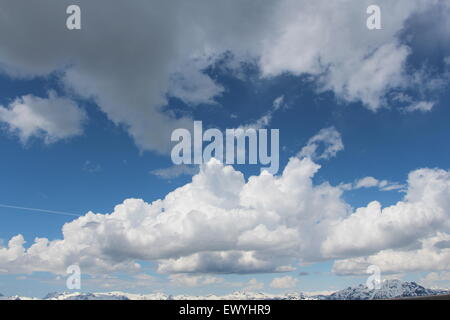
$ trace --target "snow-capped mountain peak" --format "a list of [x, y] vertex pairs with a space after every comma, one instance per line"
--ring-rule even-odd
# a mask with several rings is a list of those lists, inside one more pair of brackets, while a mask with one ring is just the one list
[[359, 300], [382, 299], [388, 299], [406, 297], [429, 296], [443, 294], [447, 292], [440, 290], [427, 289], [414, 282], [404, 282], [397, 280], [386, 280], [381, 285], [381, 289], [374, 289], [370, 290], [366, 285], [361, 285], [354, 287], [352, 287], [333, 293], [325, 299], [334, 300]]

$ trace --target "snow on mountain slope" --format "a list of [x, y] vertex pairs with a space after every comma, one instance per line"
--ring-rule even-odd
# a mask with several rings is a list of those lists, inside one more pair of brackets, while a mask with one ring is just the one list
[[51, 293], [44, 297], [44, 300], [168, 300], [169, 296], [161, 293], [149, 294], [145, 295], [141, 294], [133, 294], [114, 291], [115, 292], [99, 293], [81, 293], [77, 292]]
[[257, 293], [247, 292], [238, 291], [228, 295], [220, 296], [215, 295], [201, 296], [186, 296], [184, 295], [172, 296], [172, 300], [305, 300], [312, 299], [307, 297], [302, 293], [276, 294]]
[[47, 295], [43, 300], [302, 300], [309, 299], [301, 293], [281, 294], [280, 295], [260, 293], [236, 292], [228, 295], [220, 296], [214, 295], [200, 296], [178, 295], [167, 295], [162, 293], [146, 294], [134, 294], [119, 292], [97, 293], [64, 293], [52, 293]]

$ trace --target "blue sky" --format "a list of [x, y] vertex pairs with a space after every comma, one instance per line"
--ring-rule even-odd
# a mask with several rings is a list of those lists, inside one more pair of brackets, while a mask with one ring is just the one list
[[[427, 257], [429, 244], [444, 243], [449, 236], [448, 214], [450, 142], [448, 77], [450, 70], [450, 50], [444, 12], [450, 12], [449, 6], [438, 0], [421, 8], [422, 1], [400, 2], [396, 6], [380, 0], [385, 26], [383, 30], [367, 31], [363, 4], [350, 4], [344, 13], [334, 13], [337, 26], [332, 28], [324, 24], [313, 30], [294, 19], [286, 10], [325, 20], [333, 10], [322, 2], [315, 8], [296, 5], [289, 1], [279, 8], [260, 8], [241, 35], [204, 16], [215, 16], [220, 5], [197, 4], [206, 12], [183, 12], [186, 30], [215, 29], [206, 35], [186, 32], [157, 19], [149, 24], [161, 25], [160, 31], [149, 31], [149, 25], [126, 23], [123, 28], [103, 29], [109, 22], [95, 15], [98, 6], [79, 0], [83, 15], [83, 30], [69, 31], [57, 29], [63, 4], [43, 3], [49, 10], [30, 17], [10, 2], [1, 2], [0, 7], [31, 23], [20, 26], [0, 19], [0, 29], [10, 31], [0, 50], [0, 121], [1, 125], [0, 190], [0, 294], [42, 296], [51, 291], [66, 291], [64, 271], [70, 261], [80, 264], [83, 272], [83, 291], [112, 291], [184, 293], [189, 294], [227, 293], [237, 290], [278, 291], [330, 291], [365, 282], [367, 275], [360, 271], [370, 264], [380, 264], [386, 276], [418, 281], [429, 286], [449, 287], [448, 247], [432, 253], [441, 256], [436, 265], [405, 267], [404, 256]], [[175, 227], [162, 225], [158, 240], [148, 240], [157, 230], [138, 227], [131, 213], [123, 222], [128, 242], [123, 246], [108, 234], [108, 217], [84, 218], [102, 228], [87, 234], [81, 226], [78, 240], [76, 217], [8, 207], [13, 206], [65, 212], [82, 216], [89, 212], [107, 215], [127, 199], [142, 199], [148, 203], [164, 198], [178, 188], [191, 184], [192, 174], [166, 178], [154, 173], [172, 167], [169, 134], [173, 128], [200, 119], [206, 127], [224, 130], [254, 123], [268, 112], [273, 116], [267, 128], [280, 129], [280, 175], [288, 163], [306, 171], [306, 164], [293, 164], [291, 160], [321, 129], [334, 128], [345, 147], [333, 157], [322, 159], [312, 156], [310, 161], [322, 167], [304, 184], [286, 185], [301, 196], [303, 188], [313, 188], [297, 203], [311, 209], [272, 209], [260, 214], [263, 222], [273, 210], [279, 216], [280, 226], [299, 233], [294, 240], [282, 240], [282, 245], [260, 249], [255, 236], [249, 250], [263, 257], [258, 263], [267, 267], [253, 269], [230, 259], [230, 270], [198, 264], [193, 268], [173, 262], [184, 257], [213, 253], [215, 249], [198, 245], [218, 228], [215, 223], [178, 243], [163, 232]], [[210, 210], [232, 215], [226, 192], [210, 203], [198, 193], [201, 188], [221, 188], [229, 177], [221, 171], [214, 186], [200, 184], [189, 197], [178, 190], [165, 204], [177, 225], [177, 215], [188, 215], [179, 226], [191, 223], [194, 231], [197, 227], [195, 213], [208, 215]], [[365, 208], [374, 200], [384, 208], [394, 206], [381, 214], [391, 220], [390, 226], [363, 214], [360, 227], [373, 224], [375, 238], [366, 239], [352, 224], [356, 208]], [[308, 225], [298, 225], [289, 220], [292, 215], [310, 215], [343, 223], [341, 227], [327, 229], [314, 240], [306, 232]], [[8, 241], [19, 234], [26, 240], [23, 250], [32, 247], [35, 237], [64, 242], [61, 250], [43, 249], [18, 255]], [[107, 13], [147, 14], [145, 3], [137, 1], [126, 9], [112, 5]], [[40, 43], [30, 26], [50, 17], [51, 30]], [[255, 189], [253, 203], [239, 206], [236, 210], [267, 210], [260, 206], [266, 195]], [[247, 182], [249, 177], [259, 175], [260, 167], [253, 165], [235, 165], [234, 170], [242, 172]], [[347, 29], [355, 30], [335, 40], [311, 41], [315, 37]], [[156, 3], [169, 21], [180, 13], [175, 4], [166, 6]], [[245, 251], [242, 247], [230, 245], [218, 235], [222, 254]], [[291, 267], [288, 272], [277, 272], [279, 266], [269, 256], [275, 252]], [[131, 37], [136, 40], [112, 53], [108, 39], [117, 39], [118, 44]], [[407, 176], [421, 168], [429, 168], [422, 183]], [[380, 186], [357, 187], [358, 182], [367, 177], [374, 177]], [[19, 104], [38, 112], [11, 117]], [[134, 209], [136, 204], [125, 204], [137, 215], [150, 215], [151, 208]], [[309, 202], [317, 193], [325, 192], [324, 206]], [[97, 256], [83, 249], [86, 244], [101, 253], [102, 263], [95, 265]], [[253, 8], [234, 3], [224, 14]], [[171, 240], [179, 250], [158, 252], [158, 244], [165, 248]], [[272, 25], [286, 37], [263, 33]], [[244, 43], [249, 40], [272, 44], [262, 48]], [[301, 244], [309, 241], [324, 241], [305, 250]], [[271, 282], [276, 278], [286, 278], [293, 286]], [[271, 234], [276, 240], [283, 232], [274, 225]], [[403, 200], [409, 208], [406, 216], [397, 202]], [[273, 112], [274, 101], [281, 97], [282, 107]], [[343, 240], [349, 232], [357, 249]], [[188, 20], [201, 15], [198, 25], [189, 25]], [[338, 206], [336, 216], [327, 216], [327, 210]], [[142, 265], [138, 272], [128, 265], [130, 261]], [[152, 39], [148, 47], [138, 42], [147, 37]], [[394, 255], [399, 262], [391, 265], [387, 255]], [[65, 224], [74, 230], [63, 235], [62, 229]], [[298, 39], [289, 39], [293, 29], [298, 31]], [[381, 191], [383, 181], [394, 189]], [[309, 61], [307, 51], [312, 51], [317, 58]], [[432, 109], [413, 108], [428, 103]], [[25, 30], [30, 42], [19, 36]], [[191, 43], [187, 44], [181, 39], [192, 36]], [[257, 223], [247, 231], [258, 232]], [[274, 14], [268, 22], [266, 9]], [[424, 211], [430, 220], [419, 218]], [[206, 170], [205, 182], [213, 172]], [[154, 222], [143, 218], [141, 225]], [[238, 24], [244, 18], [233, 15]], [[191, 206], [194, 213], [182, 212]], [[292, 201], [288, 192], [284, 201]], [[321, 192], [322, 185], [332, 186]], [[47, 110], [40, 102], [52, 106]], [[188, 234], [191, 229], [179, 229]]]

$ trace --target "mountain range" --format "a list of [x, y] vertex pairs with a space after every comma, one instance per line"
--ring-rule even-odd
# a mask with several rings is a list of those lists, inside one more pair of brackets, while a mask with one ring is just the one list
[[43, 299], [17, 296], [6, 297], [0, 294], [0, 300], [368, 300], [375, 299], [373, 300], [400, 298], [431, 296], [450, 294], [450, 291], [444, 290], [428, 289], [414, 282], [404, 282], [397, 280], [386, 280], [382, 284], [380, 289], [370, 289], [363, 285], [348, 288], [333, 293], [329, 295], [307, 295], [301, 292], [282, 294], [271, 294], [263, 293], [243, 292], [239, 291], [228, 295], [219, 296], [215, 295], [200, 296], [180, 295], [170, 295], [162, 293], [142, 294], [134, 294], [115, 291], [103, 293], [56, 292], [46, 295]]

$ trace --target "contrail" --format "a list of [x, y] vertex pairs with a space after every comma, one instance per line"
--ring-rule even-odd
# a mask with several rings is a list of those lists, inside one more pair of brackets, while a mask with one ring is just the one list
[[23, 210], [38, 212], [52, 214], [62, 215], [67, 216], [71, 216], [80, 217], [81, 215], [73, 213], [58, 211], [49, 210], [34, 208], [22, 207], [18, 206], [14, 206], [10, 205], [0, 204], [0, 207], [12, 209], [16, 209]]

